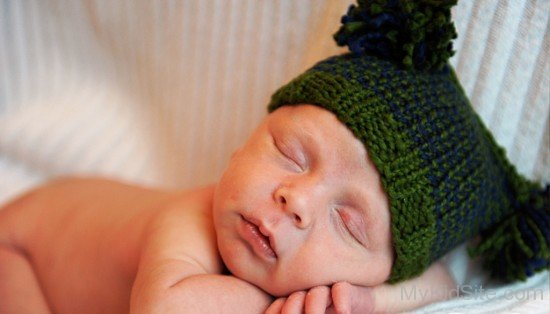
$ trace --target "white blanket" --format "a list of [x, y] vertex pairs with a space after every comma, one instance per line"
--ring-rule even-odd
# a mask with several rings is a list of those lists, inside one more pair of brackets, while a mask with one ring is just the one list
[[[352, 1], [318, 0], [314, 2], [286, 0], [272, 1], [219, 0], [125, 1], [90, 0], [10, 1], [0, 1], [0, 204], [51, 177], [70, 174], [97, 174], [145, 184], [184, 188], [216, 181], [233, 150], [243, 141], [265, 114], [265, 105], [275, 89], [320, 59], [341, 51], [334, 46], [330, 36], [338, 27], [338, 19]], [[530, 178], [550, 182], [549, 150], [550, 76], [548, 54], [550, 47], [548, 24], [550, 1], [462, 0], [453, 12], [459, 36], [455, 43], [457, 53], [451, 60], [474, 106], [520, 172]], [[485, 279], [477, 264], [468, 260], [462, 248], [447, 257], [463, 293], [462, 298], [425, 307], [421, 312], [549, 312], [550, 304], [548, 271], [527, 281], [493, 288]]]

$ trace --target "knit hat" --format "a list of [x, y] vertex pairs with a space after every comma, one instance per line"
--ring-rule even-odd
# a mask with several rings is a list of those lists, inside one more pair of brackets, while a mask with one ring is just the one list
[[333, 112], [365, 146], [379, 173], [390, 202], [392, 239], [396, 257], [389, 280], [394, 283], [419, 275], [433, 262], [456, 246], [479, 235], [476, 246], [469, 249], [472, 256], [482, 255], [486, 266], [493, 276], [506, 280], [522, 280], [536, 272], [550, 267], [550, 185], [545, 189], [519, 175], [471, 106], [448, 60], [453, 53], [451, 40], [457, 36], [450, 18], [450, 9], [457, 0], [386, 0], [363, 0], [352, 6], [342, 20], [343, 27], [334, 35], [338, 45], [348, 45], [350, 53], [329, 58], [319, 63], [278, 90], [273, 96], [268, 108], [270, 112], [284, 105], [313, 104]]

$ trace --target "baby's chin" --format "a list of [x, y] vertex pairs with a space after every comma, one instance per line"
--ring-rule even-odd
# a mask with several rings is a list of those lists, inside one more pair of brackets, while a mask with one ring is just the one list
[[330, 286], [338, 281], [327, 281], [325, 282], [319, 281], [297, 280], [291, 277], [283, 280], [267, 279], [263, 278], [259, 280], [256, 278], [249, 278], [249, 280], [243, 279], [252, 283], [271, 295], [275, 297], [284, 297], [289, 295], [297, 291], [307, 291], [315, 287], [322, 286]]
[[275, 297], [280, 297], [287, 296], [296, 291], [307, 290], [316, 286], [318, 286], [311, 283], [302, 283], [295, 280], [277, 280], [267, 274], [263, 273], [252, 273], [248, 267], [239, 267], [239, 264], [232, 263], [230, 262], [225, 264], [225, 265], [230, 274], [238, 278], [254, 285], [271, 295]]
[[254, 284], [271, 295], [277, 297], [282, 297], [287, 296], [296, 291], [307, 291], [315, 287], [322, 286], [331, 286], [339, 282], [347, 282], [356, 286], [375, 286], [386, 283], [387, 277], [386, 280], [372, 278], [368, 278], [368, 280], [360, 281], [347, 280], [343, 279], [339, 280], [315, 281], [307, 280], [297, 280], [292, 277], [287, 278], [289, 279], [281, 280], [267, 279], [254, 281], [254, 279], [249, 280], [243, 279]]
[[288, 284], [284, 283], [279, 284], [275, 282], [260, 282], [255, 284], [257, 286], [266, 292], [275, 297], [284, 297], [289, 295], [294, 292], [308, 290], [318, 285], [306, 284], [302, 284], [292, 283]]

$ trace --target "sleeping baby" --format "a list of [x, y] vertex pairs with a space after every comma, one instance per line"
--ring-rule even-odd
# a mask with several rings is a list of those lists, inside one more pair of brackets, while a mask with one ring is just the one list
[[398, 289], [406, 287], [435, 291], [451, 291], [456, 285], [439, 258], [462, 242], [476, 238], [470, 254], [482, 257], [494, 277], [509, 281], [520, 280], [549, 267], [549, 191], [519, 176], [472, 108], [447, 60], [452, 54], [451, 40], [455, 35], [449, 9], [455, 1], [375, 4], [363, 0], [349, 9], [335, 38], [339, 45], [348, 45], [352, 52], [324, 60], [274, 93], [265, 119], [242, 147], [236, 151], [217, 185], [186, 191], [163, 191], [95, 178], [58, 179], [25, 194], [0, 210], [0, 313], [81, 312], [218, 312], [257, 313], [392, 312], [412, 309], [451, 296], [444, 292], [419, 300], [402, 300]]
[[[298, 314], [305, 306], [305, 291], [309, 291], [308, 312], [324, 313], [336, 297], [339, 310], [352, 306], [352, 294], [361, 296], [363, 309], [373, 309], [374, 301], [370, 292], [358, 287], [378, 285], [388, 280], [395, 258], [391, 240], [389, 203], [378, 174], [364, 147], [331, 112], [316, 106], [281, 107], [270, 114], [246, 143], [234, 154], [228, 168], [217, 185], [184, 192], [153, 190], [100, 179], [59, 179], [28, 193], [0, 211], [0, 237], [2, 244], [1, 312], [57, 312], [62, 313], [99, 312], [136, 312], [216, 312], [231, 309], [239, 313], [261, 313], [272, 300], [263, 290], [274, 296], [292, 296], [274, 302], [269, 311], [285, 306], [287, 311], [298, 306]], [[453, 289], [453, 283], [442, 266], [437, 266], [422, 284], [427, 287]], [[225, 266], [237, 278], [223, 275]], [[378, 307], [387, 303], [378, 297]]]

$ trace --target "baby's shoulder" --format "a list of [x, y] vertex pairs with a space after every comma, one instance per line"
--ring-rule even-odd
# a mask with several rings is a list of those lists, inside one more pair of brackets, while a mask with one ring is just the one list
[[197, 227], [203, 227], [203, 224], [209, 224], [212, 220], [213, 187], [210, 186], [174, 193], [174, 196], [163, 203], [161, 207], [157, 209], [155, 213], [150, 219], [151, 231], [161, 226], [164, 232], [168, 231], [185, 233], [197, 231]]
[[207, 273], [220, 273], [222, 268], [221, 260], [218, 253], [215, 232], [212, 219], [213, 186], [186, 191], [163, 205], [151, 218], [145, 230], [141, 260], [147, 263], [159, 263], [169, 260], [185, 260], [194, 262]]

